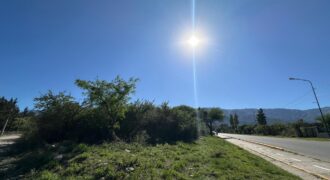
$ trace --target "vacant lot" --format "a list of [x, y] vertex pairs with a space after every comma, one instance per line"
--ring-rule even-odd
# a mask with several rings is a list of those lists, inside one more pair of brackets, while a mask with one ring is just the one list
[[61, 179], [65, 178], [72, 179], [136, 179], [235, 179], [300, 179], [280, 169], [260, 158], [247, 152], [216, 137], [203, 137], [195, 143], [178, 143], [173, 145], [165, 144], [153, 146], [136, 144], [116, 143], [105, 143], [101, 145], [91, 145], [82, 144], [76, 145], [68, 142], [49, 146], [45, 148], [18, 154], [12, 154], [10, 159], [2, 156], [1, 165], [1, 174], [0, 178], [7, 178], [9, 177], [39, 179]]

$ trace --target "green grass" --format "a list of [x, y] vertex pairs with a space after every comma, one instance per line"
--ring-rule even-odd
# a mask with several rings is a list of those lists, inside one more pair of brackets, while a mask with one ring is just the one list
[[[100, 145], [95, 145], [91, 146], [83, 144], [75, 145], [68, 143], [64, 143], [60, 144], [55, 147], [47, 147], [46, 150], [35, 150], [32, 152], [17, 155], [17, 160], [10, 163], [14, 166], [6, 170], [2, 170], [0, 178], [15, 177], [31, 179], [300, 179], [292, 175], [287, 172], [256, 156], [219, 138], [213, 137], [204, 137], [194, 143], [178, 143], [173, 145], [165, 144], [153, 146], [136, 144], [116, 143], [107, 143]], [[63, 159], [55, 159], [54, 156], [63, 155]]]

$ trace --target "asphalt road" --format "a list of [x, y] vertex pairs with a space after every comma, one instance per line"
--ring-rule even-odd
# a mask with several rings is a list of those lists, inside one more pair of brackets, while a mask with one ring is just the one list
[[224, 135], [245, 140], [252, 141], [266, 144], [283, 148], [306, 156], [315, 158], [324, 161], [330, 162], [330, 141], [321, 141], [303, 140], [295, 138], [284, 138], [270, 137], [262, 136], [244, 135], [230, 134], [226, 134]]

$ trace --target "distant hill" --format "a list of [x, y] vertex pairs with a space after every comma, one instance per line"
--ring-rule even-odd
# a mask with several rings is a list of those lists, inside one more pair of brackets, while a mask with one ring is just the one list
[[[298, 119], [302, 119], [306, 122], [316, 122], [315, 118], [321, 115], [318, 109], [301, 110], [291, 109], [285, 109], [277, 108], [275, 109], [264, 109], [264, 112], [267, 117], [267, 122], [270, 124], [278, 122], [286, 123], [293, 122], [297, 121]], [[236, 113], [239, 117], [240, 124], [255, 124], [256, 122], [255, 117], [258, 109], [223, 109], [224, 112], [226, 117], [224, 122], [227, 123], [229, 122], [229, 115], [232, 114]], [[322, 109], [324, 114], [329, 113], [330, 113], [330, 107], [326, 107]]]

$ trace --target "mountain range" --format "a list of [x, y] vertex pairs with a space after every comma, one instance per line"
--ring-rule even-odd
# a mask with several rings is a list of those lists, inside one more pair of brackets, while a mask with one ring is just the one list
[[[292, 109], [276, 108], [274, 109], [263, 109], [265, 114], [266, 115], [268, 124], [279, 123], [290, 123], [295, 122], [300, 119], [302, 119], [306, 122], [313, 123], [311, 122], [316, 122], [316, 118], [320, 116], [320, 114], [319, 109], [314, 109], [302, 110]], [[225, 118], [224, 122], [227, 123], [229, 122], [229, 115], [232, 114], [236, 113], [238, 115], [240, 124], [255, 124], [256, 122], [256, 114], [258, 110], [259, 109], [254, 109], [251, 108], [247, 109], [223, 109], [225, 116]], [[324, 114], [330, 113], [330, 107], [323, 107], [322, 110]]]

